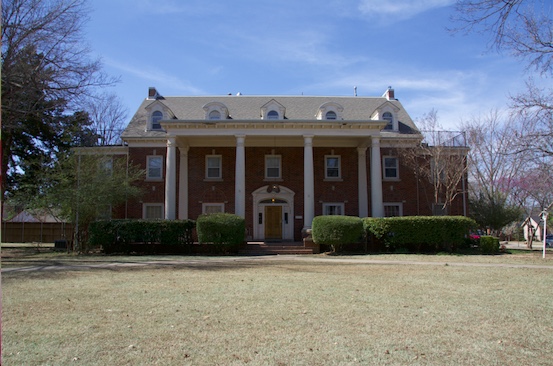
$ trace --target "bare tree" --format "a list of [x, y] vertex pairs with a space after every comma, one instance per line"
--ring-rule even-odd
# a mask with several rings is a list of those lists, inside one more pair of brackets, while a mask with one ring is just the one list
[[551, 4], [546, 1], [538, 0], [456, 0], [456, 12], [453, 20], [461, 26], [454, 30], [477, 31], [487, 34], [491, 37], [491, 45], [497, 49], [510, 51], [516, 57], [528, 60], [530, 65], [543, 74], [551, 74], [553, 67], [553, 24]]
[[553, 89], [540, 88], [535, 85], [531, 79], [527, 83], [527, 92], [523, 93], [511, 98], [511, 106], [514, 112], [524, 123], [520, 124], [520, 129], [516, 136], [519, 143], [517, 147], [518, 151], [528, 151], [536, 153], [543, 156], [553, 156]]
[[511, 192], [519, 178], [528, 165], [523, 156], [515, 153], [518, 142], [514, 137], [516, 130], [516, 121], [512, 118], [503, 119], [502, 115], [496, 110], [492, 110], [488, 115], [481, 117], [475, 117], [471, 120], [463, 123], [461, 128], [465, 133], [470, 150], [468, 155], [469, 161], [469, 200], [472, 207], [472, 215], [480, 225], [494, 230], [498, 230], [519, 218], [518, 202], [514, 201]]
[[432, 110], [417, 122], [424, 138], [418, 147], [411, 149], [400, 149], [403, 163], [412, 169], [418, 178], [428, 182], [432, 188], [433, 210], [435, 214], [446, 213], [447, 209], [459, 194], [465, 194], [464, 183], [467, 171], [467, 150], [462, 132], [444, 131], [438, 121], [437, 111]]
[[94, 97], [85, 102], [84, 107], [92, 121], [91, 128], [96, 131], [99, 139], [98, 145], [113, 145], [120, 144], [120, 136], [127, 118], [127, 110], [119, 98], [114, 93], [104, 93]]
[[[18, 162], [39, 154], [44, 161], [51, 159], [60, 143], [60, 136], [64, 136], [63, 118], [67, 116], [67, 111], [76, 112], [83, 98], [94, 88], [111, 84], [115, 81], [102, 74], [99, 60], [89, 60], [89, 50], [83, 40], [82, 27], [87, 20], [88, 10], [86, 0], [2, 0], [2, 152], [2, 165], [3, 179], [12, 174], [16, 174]], [[1, 184], [6, 188], [6, 179]]]

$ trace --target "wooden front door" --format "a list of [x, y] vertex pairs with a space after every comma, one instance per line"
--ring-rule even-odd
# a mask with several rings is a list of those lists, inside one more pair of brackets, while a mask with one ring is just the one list
[[282, 239], [282, 206], [265, 206], [265, 239]]

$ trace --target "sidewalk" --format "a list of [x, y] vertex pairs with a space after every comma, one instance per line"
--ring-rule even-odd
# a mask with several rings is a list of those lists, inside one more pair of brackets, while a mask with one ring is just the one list
[[[539, 241], [533, 241], [532, 245], [532, 249], [529, 249], [525, 241], [500, 241], [500, 244], [503, 245], [508, 249], [529, 250], [539, 251], [543, 251], [543, 242]], [[546, 248], [547, 251], [553, 251], [553, 248]]]

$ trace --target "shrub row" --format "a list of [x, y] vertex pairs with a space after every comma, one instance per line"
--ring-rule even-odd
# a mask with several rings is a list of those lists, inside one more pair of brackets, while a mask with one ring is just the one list
[[372, 243], [373, 249], [394, 252], [400, 251], [413, 252], [433, 252], [446, 251], [451, 252], [457, 250], [466, 246], [467, 241], [466, 237], [471, 228], [476, 228], [476, 222], [469, 218], [462, 216], [411, 216], [409, 217], [377, 218], [367, 218], [363, 219], [364, 227], [367, 239]]
[[357, 243], [361, 241], [363, 237], [363, 222], [359, 217], [347, 216], [330, 215], [328, 216], [318, 216], [313, 219], [312, 226], [312, 234], [313, 242], [320, 245], [327, 245], [331, 247], [334, 252], [339, 252], [347, 245]]
[[245, 238], [245, 219], [237, 215], [226, 213], [217, 213], [215, 214], [206, 214], [198, 216], [196, 223], [196, 228], [199, 244], [207, 243], [214, 244], [219, 248], [221, 252], [235, 252], [240, 246], [244, 244]]
[[451, 252], [470, 247], [466, 236], [472, 228], [476, 227], [476, 221], [462, 216], [419, 216], [384, 218], [369, 218], [361, 219], [356, 217], [340, 216], [318, 216], [313, 219], [312, 230], [313, 241], [317, 244], [330, 246], [334, 252], [340, 251], [346, 246], [361, 242], [364, 237], [367, 244], [371, 243], [371, 251], [404, 252], [433, 252], [446, 251]]
[[105, 253], [130, 253], [132, 244], [157, 244], [175, 246], [182, 246], [191, 245], [193, 241], [192, 233], [195, 226], [195, 222], [191, 220], [158, 220], [111, 220], [107, 221], [98, 221], [91, 224], [89, 230], [89, 245], [92, 247], [102, 247]]
[[499, 238], [491, 236], [481, 236], [479, 240], [480, 251], [484, 254], [495, 254], [499, 253], [500, 249], [500, 247]]

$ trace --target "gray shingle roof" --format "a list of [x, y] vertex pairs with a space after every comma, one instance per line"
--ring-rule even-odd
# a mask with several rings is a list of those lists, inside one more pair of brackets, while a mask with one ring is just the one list
[[391, 103], [397, 110], [396, 116], [400, 124], [400, 134], [416, 132], [417, 128], [399, 101], [395, 100], [389, 100], [384, 97], [358, 97], [322, 96], [238, 96], [230, 95], [228, 96], [201, 96], [163, 97], [157, 100], [145, 99], [138, 109], [123, 133], [122, 138], [145, 137], [161, 137], [166, 134], [162, 131], [147, 131], [149, 115], [148, 107], [155, 103], [161, 103], [171, 111], [175, 119], [183, 121], [205, 120], [205, 112], [203, 108], [207, 103], [216, 102], [224, 104], [227, 108], [231, 118], [236, 121], [243, 120], [261, 120], [261, 108], [273, 99], [286, 108], [284, 118], [290, 120], [315, 120], [320, 107], [327, 102], [336, 103], [343, 107], [342, 120], [347, 121], [359, 121], [370, 120], [377, 109], [387, 103]]

